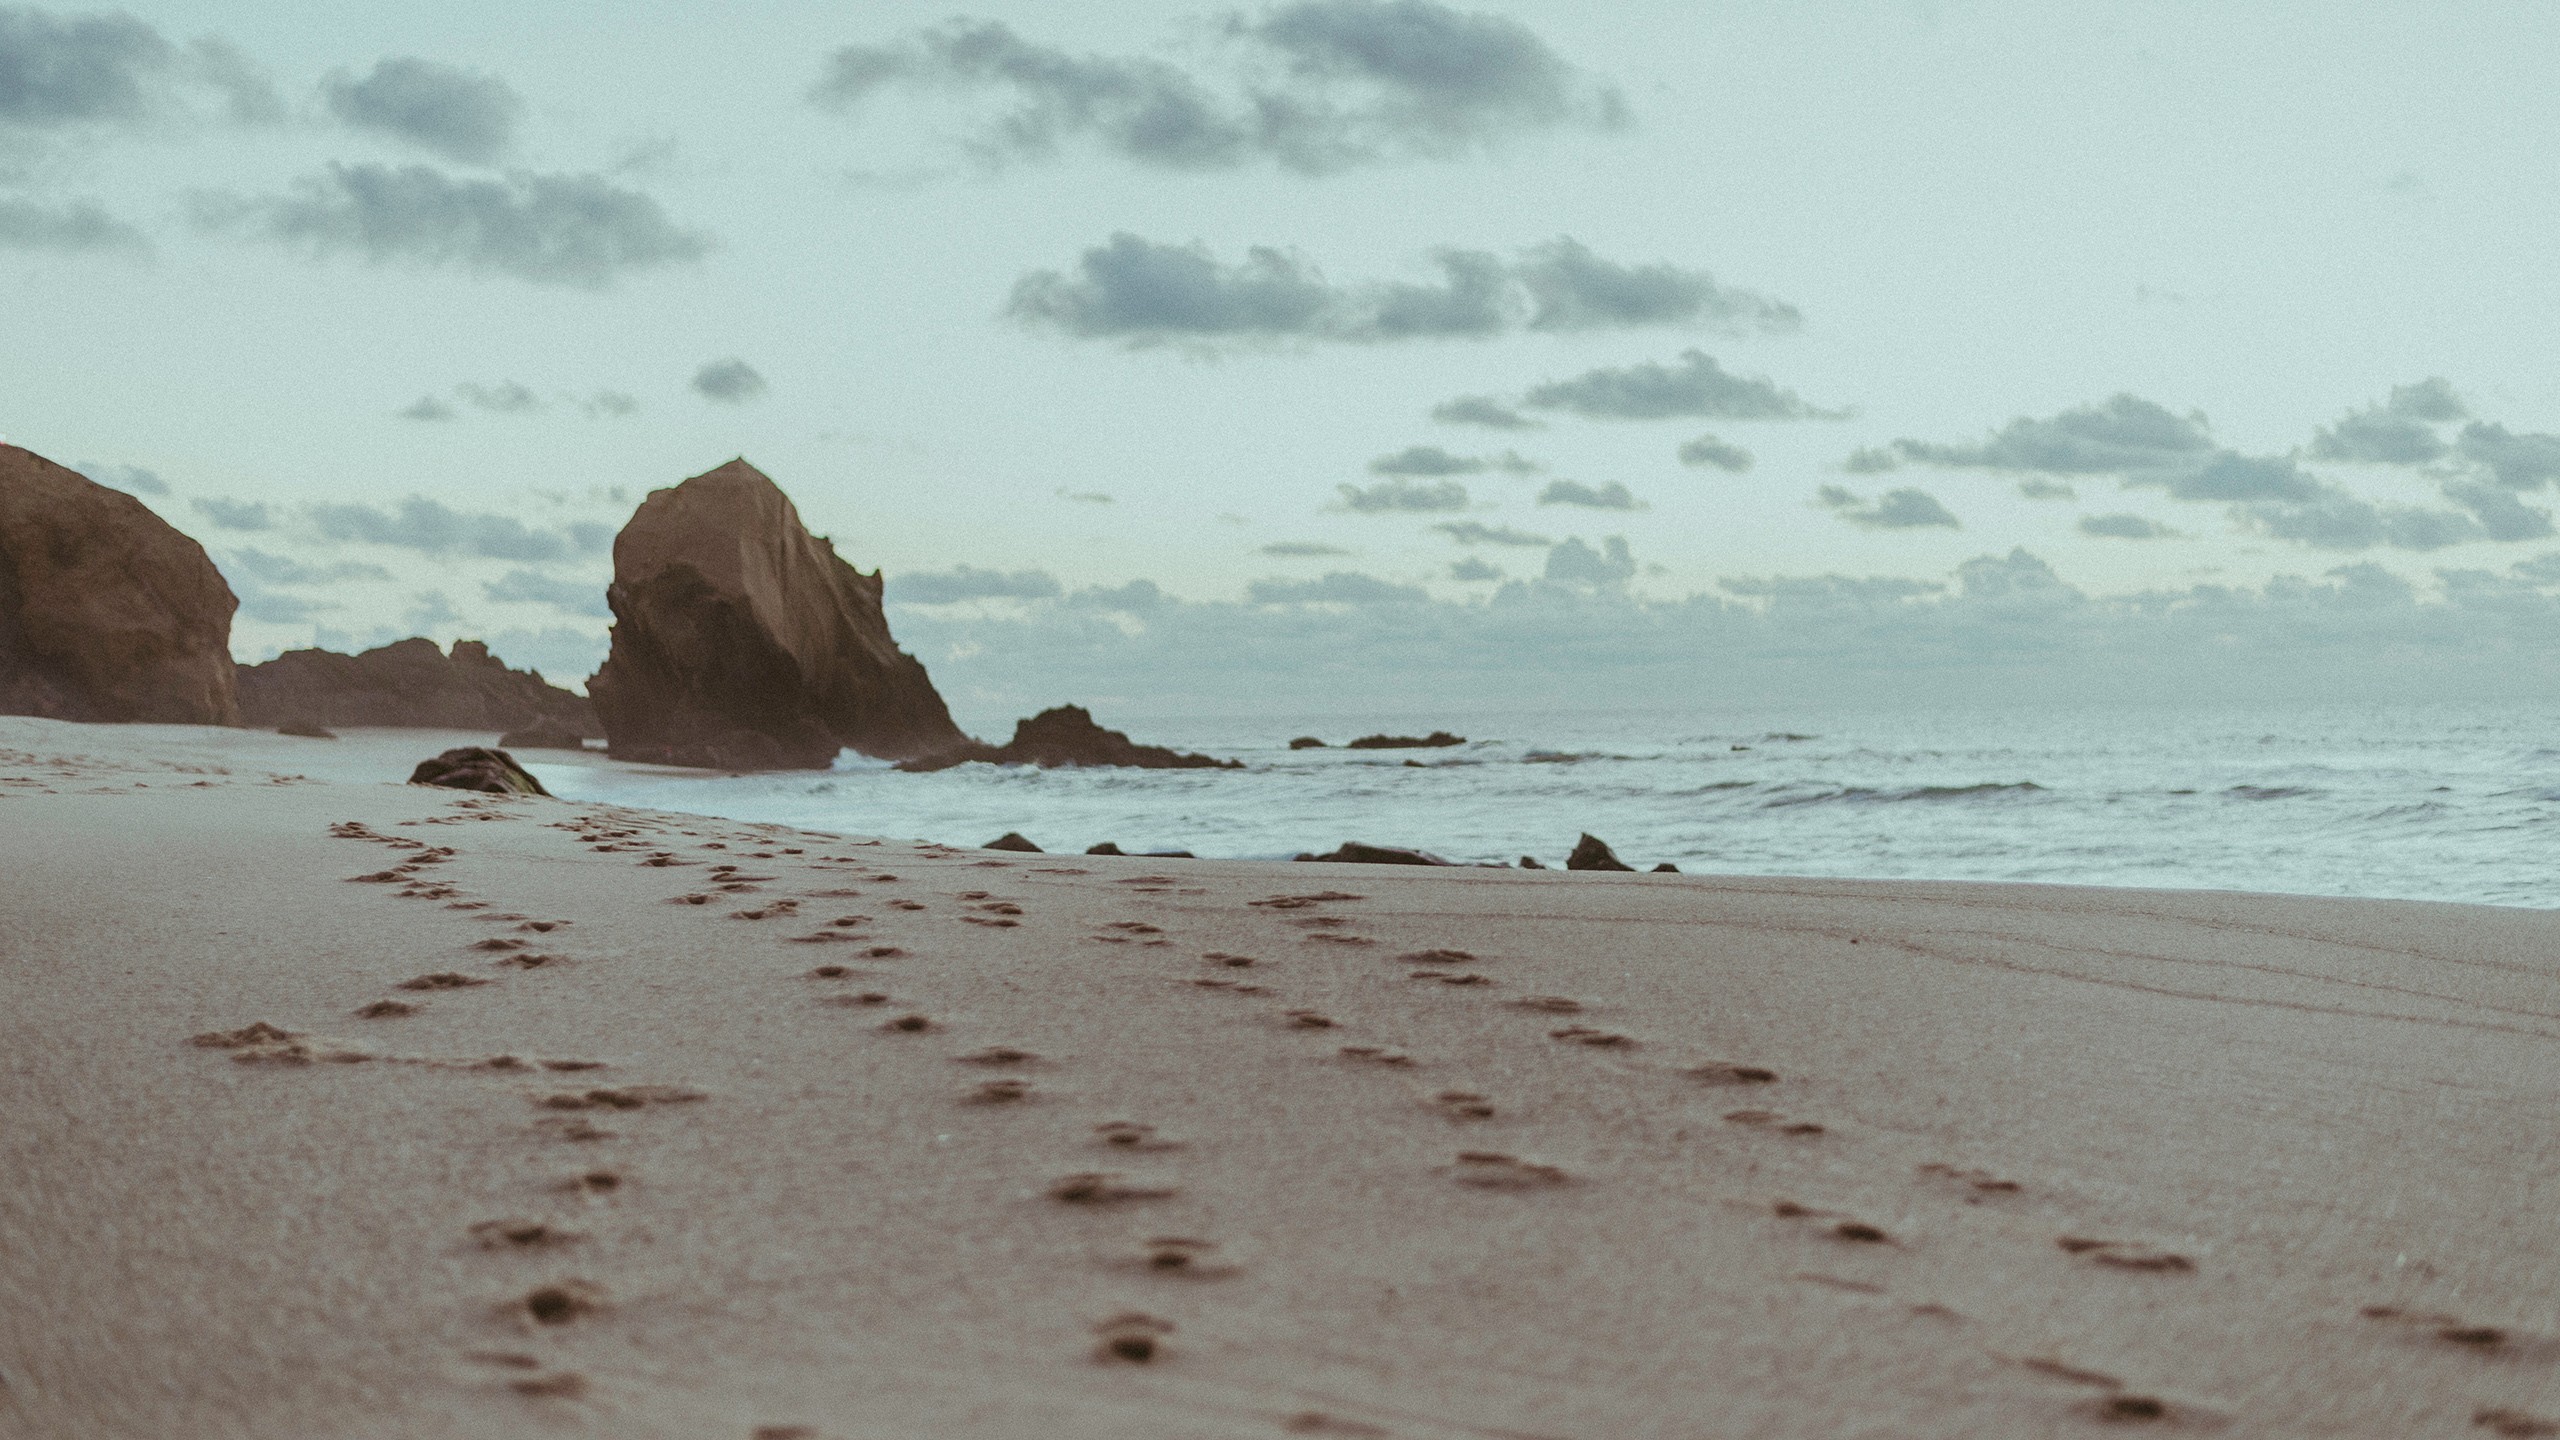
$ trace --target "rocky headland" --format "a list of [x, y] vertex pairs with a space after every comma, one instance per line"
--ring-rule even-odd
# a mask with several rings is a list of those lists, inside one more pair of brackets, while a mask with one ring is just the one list
[[241, 721], [258, 727], [428, 727], [465, 730], [532, 731], [581, 738], [603, 734], [587, 699], [548, 683], [538, 671], [511, 669], [478, 640], [456, 640], [447, 654], [431, 639], [414, 637], [352, 655], [317, 649], [295, 650], [237, 671]]

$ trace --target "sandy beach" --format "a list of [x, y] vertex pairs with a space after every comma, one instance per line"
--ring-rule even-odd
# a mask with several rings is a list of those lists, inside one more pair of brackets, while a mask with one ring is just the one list
[[412, 763], [460, 737], [380, 731], [315, 742], [238, 731], [0, 719], [0, 1433], [11, 1436], [1334, 1437], [2033, 1437], [2114, 1431], [2375, 1437], [2560, 1434], [2560, 918], [2526, 910], [2232, 894], [1015, 855], [399, 784]]

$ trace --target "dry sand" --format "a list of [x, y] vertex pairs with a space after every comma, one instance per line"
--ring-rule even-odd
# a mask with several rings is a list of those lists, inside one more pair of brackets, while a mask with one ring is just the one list
[[412, 732], [321, 742], [212, 731], [0, 720], [0, 1433], [11, 1436], [1328, 1437], [2033, 1437], [2109, 1432], [2372, 1437], [2560, 1435], [2560, 919], [2525, 910], [2200, 893], [1014, 856], [384, 783], [443, 741]]

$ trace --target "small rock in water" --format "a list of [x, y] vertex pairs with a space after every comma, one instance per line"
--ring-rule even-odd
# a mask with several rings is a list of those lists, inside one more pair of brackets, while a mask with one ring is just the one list
[[1674, 874], [1681, 873], [1677, 865], [1669, 862], [1662, 862], [1651, 868], [1653, 873], [1670, 873]]
[[997, 839], [989, 842], [980, 848], [984, 849], [1028, 853], [1043, 853], [1040, 847], [1019, 833], [1009, 831]]
[[1519, 868], [1528, 869], [1543, 869], [1547, 867], [1533, 856], [1523, 855], [1519, 861]]
[[1632, 867], [1619, 860], [1607, 844], [1587, 832], [1582, 834], [1566, 862], [1566, 869], [1576, 871], [1631, 871]]
[[1361, 737], [1348, 742], [1346, 748], [1357, 749], [1442, 748], [1466, 744], [1465, 738], [1443, 730], [1436, 730], [1426, 737], [1420, 737], [1386, 734], [1375, 734]]
[[1329, 748], [1328, 743], [1319, 738], [1312, 736], [1300, 736], [1292, 739], [1289, 743], [1290, 750], [1298, 750], [1316, 748]]

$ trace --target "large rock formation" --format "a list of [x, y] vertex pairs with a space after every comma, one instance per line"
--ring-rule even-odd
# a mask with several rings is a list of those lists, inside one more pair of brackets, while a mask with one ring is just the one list
[[510, 669], [479, 641], [456, 641], [449, 656], [430, 639], [414, 637], [352, 655], [317, 649], [290, 650], [272, 660], [239, 669], [239, 708], [244, 723], [260, 726], [390, 726], [503, 731], [538, 727], [595, 737], [604, 733], [586, 699], [547, 683], [538, 671]]
[[999, 748], [971, 741], [955, 749], [903, 762], [899, 768], [911, 771], [935, 771], [970, 762], [1035, 765], [1046, 768], [1069, 766], [1120, 766], [1146, 768], [1242, 768], [1240, 762], [1134, 743], [1125, 733], [1100, 727], [1082, 706], [1058, 706], [1018, 722], [1011, 742]]
[[805, 528], [787, 496], [742, 458], [647, 497], [614, 543], [615, 579], [607, 594], [616, 619], [609, 657], [588, 687], [614, 756], [635, 760], [730, 769], [821, 768], [844, 747], [882, 758], [905, 759], [968, 745], [919, 662], [896, 647], [883, 616], [881, 576], [861, 574]]
[[235, 725], [239, 722], [228, 630], [238, 602], [200, 545], [160, 519], [140, 502], [19, 447], [0, 445], [0, 712], [73, 720]]

